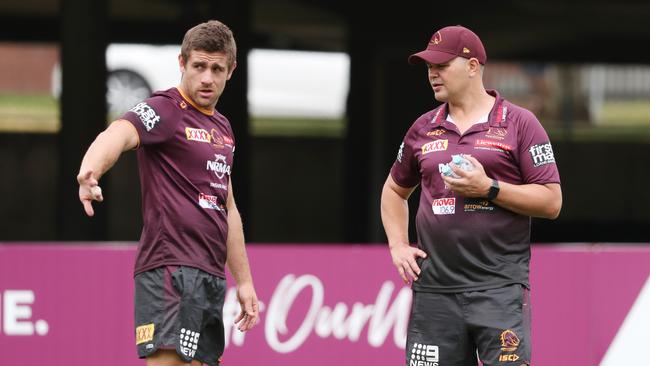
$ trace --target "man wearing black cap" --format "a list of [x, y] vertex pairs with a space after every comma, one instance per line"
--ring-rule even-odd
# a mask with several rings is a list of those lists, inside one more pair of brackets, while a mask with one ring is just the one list
[[[410, 64], [424, 62], [428, 70], [428, 78], [440, 106], [421, 115], [406, 133], [382, 192], [381, 212], [393, 262], [406, 283], [412, 280], [413, 302], [406, 347], [406, 365], [478, 365], [477, 354], [484, 366], [509, 365], [529, 365], [531, 352], [529, 286], [530, 238], [530, 217], [555, 219], [559, 214], [562, 203], [560, 180], [549, 138], [537, 118], [529, 111], [503, 99], [497, 91], [484, 89], [482, 76], [487, 57], [482, 42], [474, 32], [462, 26], [449, 26], [434, 32], [426, 49], [409, 57]], [[418, 248], [410, 246], [408, 238], [408, 198], [419, 184], [422, 188], [416, 221]], [[452, 155], [461, 155], [471, 162], [473, 169], [464, 170], [453, 164], [449, 164], [457, 178], [440, 174], [441, 167], [450, 161]]]

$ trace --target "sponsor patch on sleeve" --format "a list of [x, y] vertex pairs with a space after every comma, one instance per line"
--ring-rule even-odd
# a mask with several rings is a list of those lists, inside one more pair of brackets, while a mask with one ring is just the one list
[[153, 340], [154, 334], [154, 327], [155, 329], [154, 323], [149, 323], [151, 324], [142, 325], [137, 327], [136, 330], [136, 345], [143, 343], [150, 342]]
[[138, 116], [148, 132], [152, 130], [160, 121], [160, 117], [153, 108], [149, 106], [146, 102], [141, 102], [129, 110], [134, 113]]
[[545, 142], [547, 143], [538, 144], [531, 146], [529, 150], [534, 167], [538, 167], [547, 164], [555, 163], [555, 160], [552, 148], [550, 142]]

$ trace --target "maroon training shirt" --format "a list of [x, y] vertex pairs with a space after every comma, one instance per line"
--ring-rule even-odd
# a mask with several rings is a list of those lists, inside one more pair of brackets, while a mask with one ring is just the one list
[[439, 164], [450, 162], [452, 154], [470, 154], [482, 164], [488, 177], [514, 184], [536, 184], [561, 183], [548, 135], [532, 113], [501, 98], [497, 92], [490, 90], [490, 94], [497, 98], [487, 122], [474, 124], [461, 136], [455, 124], [446, 120], [448, 111], [446, 103], [419, 117], [406, 134], [391, 170], [391, 176], [399, 186], [414, 187], [421, 183], [421, 194], [416, 223], [419, 247], [429, 255], [420, 264], [422, 273], [412, 287], [417, 291], [440, 292], [457, 292], [488, 289], [516, 283], [528, 286], [528, 278], [530, 255], [530, 217], [518, 214], [500, 207], [485, 199], [461, 197], [446, 187], [439, 172]]
[[138, 132], [141, 143], [137, 152], [142, 195], [143, 227], [135, 265], [135, 274], [165, 265], [182, 265], [195, 267], [225, 279], [226, 241], [228, 232], [226, 202], [235, 146], [233, 134], [229, 121], [221, 114], [196, 107], [174, 87], [154, 94], [134, 107], [122, 117], [132, 123]]

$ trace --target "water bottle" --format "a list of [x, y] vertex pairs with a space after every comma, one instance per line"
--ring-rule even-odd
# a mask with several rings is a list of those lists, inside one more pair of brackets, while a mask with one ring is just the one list
[[439, 164], [439, 172], [446, 176], [455, 178], [459, 178], [459, 176], [453, 172], [452, 168], [447, 163], [445, 164]]
[[449, 163], [443, 164], [439, 164], [439, 171], [444, 175], [450, 177], [456, 178], [460, 178], [453, 170], [450, 166], [450, 164], [454, 164], [463, 170], [468, 171], [475, 169], [473, 165], [469, 160], [465, 158], [461, 155], [452, 155], [452, 159]]
[[452, 155], [452, 159], [451, 163], [455, 164], [463, 170], [466, 171], [470, 171], [474, 169], [474, 165], [467, 159], [461, 155]]

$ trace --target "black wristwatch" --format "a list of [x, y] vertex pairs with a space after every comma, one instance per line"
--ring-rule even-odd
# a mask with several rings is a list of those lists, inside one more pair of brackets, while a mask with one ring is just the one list
[[498, 181], [496, 179], [492, 179], [492, 182], [488, 192], [487, 199], [491, 201], [495, 199], [498, 196], [500, 189]]

